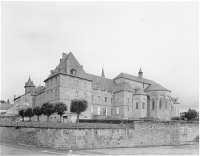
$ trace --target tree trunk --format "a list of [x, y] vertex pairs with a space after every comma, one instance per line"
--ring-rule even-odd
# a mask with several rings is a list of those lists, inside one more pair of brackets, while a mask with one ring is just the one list
[[60, 124], [62, 122], [61, 119], [62, 114], [61, 116], [60, 114]]
[[37, 116], [37, 122], [39, 122], [39, 116]]
[[79, 114], [77, 112], [77, 118], [76, 123], [79, 123]]

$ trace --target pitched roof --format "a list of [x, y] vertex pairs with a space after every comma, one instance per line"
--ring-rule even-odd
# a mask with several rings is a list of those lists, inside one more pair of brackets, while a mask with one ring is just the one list
[[94, 89], [98, 89], [98, 88], [102, 90], [112, 91], [114, 90], [114, 86], [115, 84], [114, 80], [113, 80], [106, 78], [102, 77], [87, 73], [90, 78], [91, 80], [92, 78], [93, 83], [93, 85], [92, 83]]
[[114, 92], [126, 91], [133, 92], [134, 92], [134, 89], [132, 88], [128, 82], [121, 82], [123, 83], [116, 84], [115, 87]]
[[135, 95], [147, 95], [144, 91], [143, 89], [139, 88], [138, 88], [134, 94]]
[[61, 73], [62, 74], [71, 75], [71, 72], [70, 74], [68, 73], [67, 72], [67, 66], [68, 68], [67, 60], [71, 61], [70, 62], [70, 70], [74, 69], [75, 71], [76, 69], [76, 75], [72, 75], [73, 76], [88, 80], [92, 81], [91, 80], [90, 78], [83, 69], [82, 67], [71, 52], [63, 59], [61, 59], [61, 61], [57, 67], [53, 70], [52, 69], [51, 73], [48, 78], [44, 80], [44, 82], [50, 78], [56, 75]]
[[128, 79], [130, 80], [139, 82], [149, 84], [154, 84], [155, 82], [154, 81], [143, 78], [138, 77], [128, 74], [124, 73], [120, 73], [117, 77], [114, 78], [114, 80], [119, 78], [123, 78]]
[[165, 88], [159, 84], [152, 84], [146, 88], [145, 91], [145, 92], [152, 91], [167, 91], [171, 92], [171, 91]]
[[0, 110], [7, 110], [14, 105], [12, 104], [2, 103], [4, 104], [0, 104]]

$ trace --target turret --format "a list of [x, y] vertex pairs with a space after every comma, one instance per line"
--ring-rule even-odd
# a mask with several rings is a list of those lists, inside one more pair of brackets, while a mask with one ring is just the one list
[[140, 78], [143, 78], [143, 73], [141, 69], [141, 67], [138, 73], [138, 77]]
[[31, 92], [33, 92], [35, 90], [35, 86], [33, 82], [32, 80], [31, 82], [30, 76], [29, 74], [29, 79], [28, 80], [25, 84], [24, 89], [25, 87], [25, 94]]
[[104, 69], [102, 67], [102, 72], [101, 77], [104, 77], [105, 79]]

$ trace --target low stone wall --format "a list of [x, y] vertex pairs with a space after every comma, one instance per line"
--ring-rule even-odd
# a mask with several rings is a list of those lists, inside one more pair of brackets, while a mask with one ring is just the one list
[[0, 127], [0, 139], [5, 140], [26, 144], [45, 147], [49, 147], [57, 149], [67, 149], [65, 150], [74, 149], [80, 149], [103, 148], [126, 147], [142, 146], [163, 145], [176, 145], [186, 143], [189, 141], [193, 141], [199, 134], [199, 123], [190, 123], [168, 122], [161, 122], [143, 121], [135, 122], [135, 128], [119, 129], [57, 129], [35, 128], [23, 128], [17, 129], [14, 127]]

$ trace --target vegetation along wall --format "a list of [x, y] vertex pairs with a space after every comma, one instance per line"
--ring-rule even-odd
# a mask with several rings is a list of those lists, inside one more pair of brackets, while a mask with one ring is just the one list
[[190, 123], [170, 122], [164, 122], [142, 121], [136, 121], [134, 128], [96, 129], [95, 128], [73, 129], [34, 128], [20, 128], [16, 129], [15, 127], [0, 127], [0, 139], [14, 142], [21, 143], [43, 147], [49, 147], [57, 149], [80, 149], [103, 148], [126, 147], [143, 146], [166, 145], [175, 145], [187, 143], [189, 141], [193, 141], [199, 134], [199, 123], [197, 122]]

